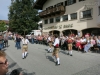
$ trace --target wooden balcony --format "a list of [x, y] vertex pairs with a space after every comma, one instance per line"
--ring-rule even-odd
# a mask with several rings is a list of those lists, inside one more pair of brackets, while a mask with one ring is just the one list
[[46, 16], [47, 14], [46, 15], [47, 11], [45, 9], [43, 12], [43, 16]]
[[50, 9], [47, 9], [47, 13], [45, 14], [50, 15]]
[[61, 12], [65, 11], [65, 7], [61, 5], [61, 6], [56, 7], [56, 11], [54, 12]]
[[65, 7], [63, 5], [59, 5], [61, 6], [51, 8], [47, 8], [47, 9], [39, 13], [39, 16], [42, 17], [49, 17], [51, 15], [58, 14], [64, 12], [65, 12]]
[[39, 12], [39, 15], [42, 19], [43, 17], [43, 12]]
[[41, 12], [39, 12], [39, 16], [42, 18], [48, 15], [45, 13], [48, 11], [45, 10]]

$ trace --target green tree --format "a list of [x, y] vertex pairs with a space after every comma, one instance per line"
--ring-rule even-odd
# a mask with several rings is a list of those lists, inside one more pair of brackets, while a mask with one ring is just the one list
[[6, 23], [4, 21], [0, 21], [0, 31], [2, 31], [2, 32], [6, 30], [7, 28]]
[[38, 15], [38, 10], [34, 9], [33, 8], [34, 0], [12, 0], [11, 6], [9, 8], [9, 13], [8, 15], [9, 19], [8, 17], [9, 21], [9, 26], [11, 30], [12, 28], [12, 31], [17, 32], [21, 34], [26, 34], [30, 32], [32, 30], [34, 30], [37, 26], [38, 21], [39, 23], [40, 17]]

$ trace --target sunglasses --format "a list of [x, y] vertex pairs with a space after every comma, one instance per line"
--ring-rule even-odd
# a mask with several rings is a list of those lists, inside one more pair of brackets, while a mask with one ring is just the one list
[[7, 58], [3, 64], [3, 62], [1, 63], [0, 61], [0, 64], [2, 64], [6, 65], [8, 61]]

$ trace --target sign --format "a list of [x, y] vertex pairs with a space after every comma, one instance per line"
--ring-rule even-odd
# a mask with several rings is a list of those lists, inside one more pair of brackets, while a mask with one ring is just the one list
[[46, 29], [46, 27], [42, 29], [46, 30], [53, 29], [58, 29], [58, 26], [52, 26], [48, 27]]
[[73, 26], [73, 24], [67, 24], [69, 25], [64, 25], [63, 28], [72, 28]]
[[59, 29], [72, 28], [73, 26], [73, 24], [66, 24], [68, 25], [64, 25], [52, 26], [46, 28], [45, 26], [43, 29], [44, 30], [48, 30], [55, 29]]

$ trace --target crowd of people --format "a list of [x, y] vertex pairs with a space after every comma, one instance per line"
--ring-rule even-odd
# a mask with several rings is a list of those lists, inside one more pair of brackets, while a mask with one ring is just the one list
[[73, 50], [81, 51], [85, 53], [89, 52], [90, 50], [94, 50], [99, 51], [100, 49], [100, 36], [92, 36], [88, 33], [84, 35], [85, 36], [80, 37], [76, 35], [70, 34], [67, 36], [63, 35], [59, 36], [57, 34], [53, 35], [40, 35], [36, 36], [33, 34], [32, 33], [31, 37], [24, 36], [24, 37], [20, 35], [17, 34], [14, 39], [16, 43], [15, 48], [16, 46], [18, 50], [19, 49], [21, 48], [20, 42], [22, 41], [23, 46], [22, 47], [22, 51], [23, 49], [22, 53], [22, 57], [23, 59], [27, 57], [28, 51], [28, 43], [30, 42], [32, 44], [36, 43], [37, 44], [41, 44], [49, 46], [48, 51], [48, 53], [51, 53], [52, 51], [52, 55], [55, 60], [56, 58], [56, 63], [59, 64], [60, 64], [59, 59], [59, 54], [58, 56], [59, 50], [59, 49], [66, 50], [68, 55], [73, 56]]
[[1, 50], [6, 47], [8, 47], [8, 35], [9, 37], [8, 33], [2, 33], [4, 34], [0, 34], [0, 50]]
[[[68, 36], [64, 35], [58, 36], [59, 40], [60, 41], [59, 46], [62, 50], [64, 47], [67, 51], [68, 48], [68, 51], [69, 49], [68, 54], [71, 54], [72, 57], [72, 49], [74, 49], [80, 51], [87, 52], [91, 49], [94, 49], [99, 50], [100, 48], [100, 40], [99, 42], [100, 36], [97, 36], [91, 35], [88, 33], [87, 32], [84, 36], [80, 37], [76, 35], [69, 34]], [[29, 38], [29, 42], [33, 44], [36, 43], [36, 44], [40, 44], [49, 45], [50, 49], [49, 47], [48, 52], [51, 52], [52, 50], [51, 51], [52, 45], [54, 42], [54, 36], [52, 35], [40, 35], [36, 36], [32, 35], [32, 37], [27, 37], [28, 40]]]
[[[18, 49], [22, 49], [22, 59], [25, 59], [27, 57], [28, 53], [28, 43], [30, 42], [32, 44], [37, 43], [35, 44], [40, 44], [49, 46], [48, 51], [47, 49], [48, 53], [51, 53], [52, 51], [52, 56], [56, 64], [56, 65], [60, 65], [59, 49], [62, 49], [60, 50], [64, 49], [66, 50], [68, 55], [73, 56], [73, 50], [81, 51], [85, 53], [89, 52], [90, 50], [94, 50], [99, 51], [100, 49], [100, 36], [93, 36], [92, 34], [92, 36], [89, 33], [85, 34], [85, 35], [81, 37], [76, 35], [69, 34], [68, 36], [63, 35], [59, 36], [57, 34], [51, 35], [52, 34], [46, 35], [40, 35], [36, 36], [33, 34], [30, 36], [32, 37], [22, 36], [18, 34], [13, 35], [12, 37], [15, 42], [15, 47]], [[2, 49], [4, 47], [8, 46], [8, 34], [6, 33], [2, 35], [0, 35], [0, 49]], [[4, 65], [6, 69], [8, 66], [8, 62], [5, 56], [7, 55], [1, 51], [0, 50], [1, 54], [0, 52], [0, 66], [2, 67], [1, 65]], [[2, 71], [2, 72], [0, 72], [1, 73], [2, 73], [4, 72], [1, 69], [0, 67], [0, 71]], [[21, 41], [22, 43], [22, 48], [21, 45]], [[1, 74], [3, 75], [5, 74]]]

